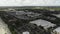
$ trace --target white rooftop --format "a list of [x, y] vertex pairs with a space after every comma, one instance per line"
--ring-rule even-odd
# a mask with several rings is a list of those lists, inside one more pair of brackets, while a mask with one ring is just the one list
[[54, 30], [54, 31], [59, 32], [60, 32], [60, 27], [59, 27]]
[[60, 18], [60, 14], [52, 14], [54, 15]]
[[26, 31], [24, 32], [22, 33], [24, 34], [31, 34], [27, 31]]
[[29, 22], [32, 23], [37, 24], [37, 26], [41, 25], [42, 26], [45, 28], [53, 27], [56, 26], [56, 25], [50, 22], [43, 20], [39, 19], [37, 20]]

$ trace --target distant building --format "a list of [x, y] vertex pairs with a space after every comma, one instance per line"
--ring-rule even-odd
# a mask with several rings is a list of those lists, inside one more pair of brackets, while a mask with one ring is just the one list
[[54, 29], [52, 34], [60, 34], [60, 27], [59, 27], [55, 29]]
[[29, 22], [32, 23], [37, 24], [37, 26], [43, 26], [45, 30], [46, 28], [47, 30], [47, 28], [56, 26], [56, 24], [51, 23], [47, 21], [40, 19], [37, 20]]

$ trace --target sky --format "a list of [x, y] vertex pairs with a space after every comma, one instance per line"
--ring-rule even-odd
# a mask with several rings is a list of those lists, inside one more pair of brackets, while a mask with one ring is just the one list
[[60, 6], [60, 0], [0, 0], [0, 6]]

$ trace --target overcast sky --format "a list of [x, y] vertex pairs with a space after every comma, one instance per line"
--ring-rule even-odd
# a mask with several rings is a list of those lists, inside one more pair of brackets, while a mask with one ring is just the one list
[[60, 0], [0, 0], [0, 6], [60, 6]]

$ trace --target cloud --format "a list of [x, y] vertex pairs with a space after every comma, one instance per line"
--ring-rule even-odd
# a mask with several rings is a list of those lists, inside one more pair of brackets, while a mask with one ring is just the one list
[[0, 0], [0, 6], [60, 6], [60, 0]]

